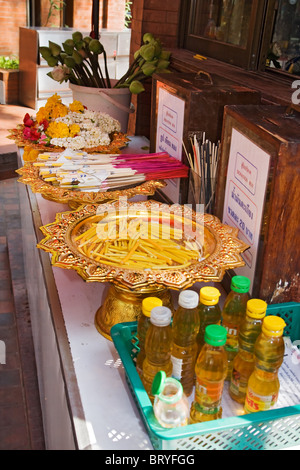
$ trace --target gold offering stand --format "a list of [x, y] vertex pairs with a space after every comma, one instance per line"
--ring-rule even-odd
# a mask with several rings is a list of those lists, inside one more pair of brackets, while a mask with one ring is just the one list
[[[178, 290], [185, 289], [200, 281], [221, 282], [226, 270], [245, 265], [240, 254], [249, 247], [237, 237], [238, 229], [222, 224], [214, 215], [197, 213], [188, 207], [179, 205], [167, 205], [151, 200], [136, 203], [120, 200], [115, 202], [98, 205], [93, 204], [82, 206], [73, 211], [58, 213], [54, 222], [40, 228], [46, 237], [36, 246], [52, 254], [52, 265], [67, 269], [74, 269], [86, 282], [107, 282], [111, 284], [107, 296], [95, 315], [95, 323], [98, 331], [110, 340], [110, 330], [113, 325], [122, 322], [136, 321], [140, 317], [142, 299], [147, 296], [154, 295], [163, 299], [163, 304], [172, 308], [170, 290]], [[147, 238], [152, 229], [159, 232], [161, 240], [169, 238], [176, 244], [178, 254], [192, 243], [196, 242], [199, 249], [197, 257], [185, 263], [170, 263], [162, 268], [151, 265], [151, 258], [148, 258], [150, 267], [138, 268], [128, 267], [125, 262], [106, 259], [95, 259], [90, 248], [83, 252], [78, 240], [88, 231], [97, 227], [97, 239], [109, 241], [116, 237], [120, 227], [136, 239]], [[115, 233], [107, 231], [115, 224]], [[163, 257], [162, 248], [159, 251]]]
[[128, 187], [122, 187], [109, 191], [84, 191], [68, 189], [58, 186], [53, 185], [49, 182], [44, 181], [39, 174], [39, 168], [28, 162], [21, 168], [15, 171], [21, 176], [18, 181], [22, 183], [27, 184], [31, 187], [32, 192], [42, 194], [43, 198], [55, 202], [63, 204], [68, 204], [71, 209], [76, 209], [82, 205], [91, 204], [101, 204], [110, 201], [114, 201], [121, 197], [125, 197], [129, 199], [135, 196], [149, 196], [154, 195], [157, 189], [165, 186], [167, 184], [163, 181], [155, 180], [146, 181], [146, 182]]

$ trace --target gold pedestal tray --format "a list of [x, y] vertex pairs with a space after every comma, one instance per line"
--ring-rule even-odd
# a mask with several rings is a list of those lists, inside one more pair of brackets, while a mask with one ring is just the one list
[[113, 326], [118, 323], [137, 321], [142, 312], [142, 303], [143, 299], [149, 296], [154, 296], [160, 298], [162, 301], [164, 306], [169, 307], [173, 312], [173, 304], [171, 294], [169, 290], [165, 288], [147, 289], [137, 292], [133, 292], [127, 289], [116, 286], [112, 283], [102, 306], [97, 311], [95, 317], [95, 325], [98, 331], [105, 337], [111, 340], [110, 331]]
[[84, 191], [68, 189], [59, 186], [55, 186], [48, 182], [46, 182], [39, 176], [39, 168], [28, 162], [21, 168], [15, 171], [21, 176], [18, 180], [19, 182], [30, 185], [32, 192], [42, 194], [43, 197], [48, 200], [63, 204], [68, 204], [71, 209], [76, 209], [84, 204], [100, 204], [116, 200], [120, 197], [125, 197], [129, 199], [135, 196], [153, 196], [158, 188], [162, 188], [167, 185], [164, 181], [152, 180], [139, 184], [128, 187], [121, 187], [114, 190], [106, 191]]
[[[102, 306], [97, 311], [95, 320], [97, 328], [105, 337], [109, 338], [110, 328], [117, 323], [137, 320], [141, 310], [141, 302], [144, 297], [156, 295], [163, 297], [165, 305], [171, 302], [168, 296], [168, 289], [179, 290], [188, 288], [197, 282], [207, 281], [220, 282], [226, 270], [245, 265], [241, 255], [249, 246], [237, 238], [238, 229], [223, 224], [214, 215], [198, 213], [185, 206], [163, 204], [152, 200], [135, 203], [129, 203], [122, 198], [119, 201], [97, 205], [85, 205], [74, 211], [58, 213], [54, 222], [40, 228], [46, 237], [36, 246], [52, 254], [52, 265], [68, 269], [74, 269], [87, 282], [108, 282], [112, 284], [109, 293]], [[148, 226], [163, 234], [170, 229], [169, 235], [182, 227], [181, 237], [172, 237], [178, 248], [177, 254], [184, 252], [184, 244], [195, 240], [200, 247], [197, 258], [183, 264], [174, 262], [162, 268], [152, 266], [145, 253], [149, 268], [128, 268], [125, 261], [114, 262], [115, 257], [100, 261], [93, 257], [91, 249], [83, 253], [78, 240], [88, 229], [101, 226], [99, 238], [103, 244], [103, 229], [115, 223], [117, 227], [129, 228], [136, 223], [141, 226], [147, 222]], [[106, 239], [109, 243], [116, 234], [110, 232]], [[141, 238], [146, 234], [133, 232], [135, 238]], [[164, 238], [162, 234], [159, 242], [161, 246]], [[157, 250], [161, 252], [160, 245]]]

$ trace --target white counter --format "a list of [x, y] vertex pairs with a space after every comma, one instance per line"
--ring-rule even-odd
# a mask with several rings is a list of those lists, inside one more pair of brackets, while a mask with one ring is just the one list
[[[39, 227], [54, 221], [56, 213], [70, 210], [69, 206], [45, 200], [40, 194], [33, 194], [29, 186], [20, 183], [19, 188], [21, 199], [23, 237], [26, 277], [31, 315], [47, 449], [70, 449], [142, 450], [153, 449], [125, 378], [124, 368], [113, 343], [99, 333], [94, 324], [95, 314], [107, 292], [110, 284], [94, 283], [86, 283], [75, 271], [50, 266], [51, 255], [36, 247], [37, 242], [44, 237]], [[140, 151], [149, 142], [142, 138], [134, 138], [127, 151]], [[19, 163], [23, 165], [20, 154]]]

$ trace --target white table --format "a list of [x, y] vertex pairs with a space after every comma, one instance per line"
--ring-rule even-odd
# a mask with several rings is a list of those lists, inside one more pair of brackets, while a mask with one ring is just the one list
[[[35, 246], [44, 237], [39, 227], [54, 221], [56, 213], [70, 210], [69, 206], [48, 201], [39, 194], [33, 194], [29, 186], [19, 183], [21, 206], [25, 268], [41, 399], [46, 443], [47, 449], [54, 450], [62, 449], [149, 450], [152, 446], [126, 381], [124, 369], [113, 343], [99, 333], [94, 324], [95, 314], [108, 290], [109, 284], [87, 283], [74, 271], [51, 266], [50, 255]], [[147, 139], [134, 137], [127, 151], [139, 151], [148, 143]], [[19, 166], [23, 164], [20, 151], [19, 158]]]

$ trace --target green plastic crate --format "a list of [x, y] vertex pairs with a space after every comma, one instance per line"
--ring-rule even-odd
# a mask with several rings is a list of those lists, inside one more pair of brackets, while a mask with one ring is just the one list
[[[155, 419], [151, 402], [146, 392], [135, 367], [135, 360], [138, 350], [136, 334], [137, 322], [116, 324], [111, 330], [111, 336], [116, 348], [123, 363], [126, 374], [126, 378], [143, 420], [154, 449], [173, 450], [184, 450], [188, 451], [199, 450], [268, 450], [281, 449], [294, 446], [300, 446], [300, 405], [254, 413], [236, 417], [225, 418], [205, 423], [192, 424], [181, 428], [165, 429], [158, 424]], [[276, 304], [268, 306], [267, 314], [277, 315], [283, 318], [286, 323], [285, 335], [290, 336], [292, 341], [300, 340], [300, 303], [292, 303]]]

